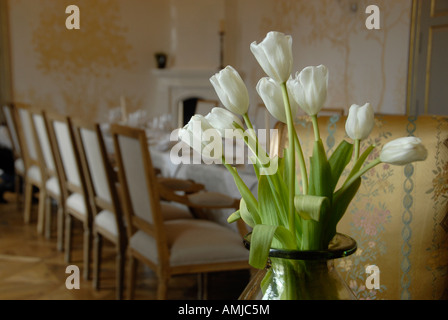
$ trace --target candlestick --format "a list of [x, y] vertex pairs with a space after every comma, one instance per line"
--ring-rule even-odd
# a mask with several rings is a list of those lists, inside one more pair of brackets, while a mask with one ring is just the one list
[[224, 48], [223, 50], [224, 44], [225, 26], [225, 22], [224, 20], [220, 20], [219, 36], [220, 38], [220, 62], [219, 69], [223, 69], [224, 67], [223, 57], [224, 55]]
[[221, 19], [223, 20], [220, 20], [220, 27], [219, 32], [221, 33], [225, 33], [225, 20]]

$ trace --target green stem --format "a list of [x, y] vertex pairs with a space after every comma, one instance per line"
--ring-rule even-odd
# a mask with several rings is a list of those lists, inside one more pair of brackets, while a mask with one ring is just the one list
[[[282, 207], [280, 203], [278, 192], [279, 190], [278, 181], [274, 180], [272, 176], [270, 175], [266, 175], [267, 180], [268, 178], [269, 185], [271, 188], [273, 196], [274, 194], [274, 199], [275, 205], [277, 208], [278, 212], [281, 212]], [[266, 167], [267, 164], [260, 161], [258, 156], [258, 152], [263, 152], [265, 157], [265, 158], [269, 158], [269, 156], [265, 150], [263, 148], [260, 143], [258, 139], [258, 137], [255, 133], [254, 137], [256, 145], [256, 150], [252, 150], [252, 152], [254, 152], [258, 162], [260, 163], [262, 167]], [[251, 130], [254, 128], [251, 121], [250, 120], [248, 113], [243, 114], [244, 123], [245, 122], [247, 127]], [[279, 175], [275, 175], [276, 178]]]
[[254, 129], [250, 119], [247, 112], [243, 116], [243, 118], [247, 127], [252, 131], [250, 132], [254, 132], [254, 134], [253, 138], [256, 139], [257, 143], [258, 146], [258, 138], [254, 131]]
[[299, 159], [298, 157], [299, 162], [299, 166], [301, 173], [302, 182], [303, 194], [306, 195], [308, 194], [308, 183], [307, 170], [305, 164], [303, 153], [300, 142], [298, 138], [297, 134], [294, 135], [295, 146], [298, 153]]
[[311, 118], [313, 126], [314, 133], [315, 139], [315, 141], [319, 141], [320, 139], [320, 134], [318, 125], [317, 116], [318, 115], [312, 115]]
[[239, 175], [237, 171], [230, 165], [226, 162], [224, 157], [222, 158], [223, 164], [226, 168], [232, 175], [238, 187], [244, 188], [244, 190], [240, 190], [241, 196], [245, 195], [248, 197], [245, 200], [248, 206], [254, 210], [258, 211], [258, 202], [250, 190]]
[[357, 161], [359, 157], [360, 145], [360, 140], [358, 139], [357, 138], [354, 142], [354, 157], [355, 161]]
[[344, 184], [337, 192], [344, 192], [353, 182], [364, 174], [371, 169], [380, 163], [381, 163], [381, 160], [378, 158], [377, 158], [369, 163], [355, 174], [345, 183]]
[[289, 225], [289, 229], [294, 235], [295, 219], [295, 208], [294, 204], [295, 190], [295, 145], [294, 140], [295, 130], [287, 89], [286, 82], [283, 82], [281, 86], [283, 96], [285, 112], [287, 120], [288, 134], [289, 140], [288, 155], [289, 177], [288, 184], [289, 182], [288, 214]]

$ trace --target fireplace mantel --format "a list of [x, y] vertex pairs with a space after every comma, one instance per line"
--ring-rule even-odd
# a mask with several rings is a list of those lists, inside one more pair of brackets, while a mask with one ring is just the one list
[[173, 115], [173, 125], [177, 126], [177, 121], [179, 109], [179, 103], [187, 98], [198, 97], [205, 99], [216, 100], [217, 96], [209, 79], [219, 70], [203, 69], [176, 69], [153, 69], [151, 74], [155, 77], [157, 88], [157, 96], [156, 100], [160, 110], [165, 110]]

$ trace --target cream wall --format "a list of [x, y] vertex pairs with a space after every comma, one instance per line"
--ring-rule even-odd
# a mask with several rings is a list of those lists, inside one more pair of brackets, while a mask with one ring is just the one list
[[[129, 111], [145, 108], [153, 115], [163, 114], [166, 107], [156, 105], [155, 80], [151, 71], [156, 66], [153, 54], [157, 51], [166, 51], [169, 55], [168, 67], [183, 69], [216, 69], [219, 65], [219, 35], [220, 21], [224, 19], [226, 32], [224, 52], [224, 63], [233, 65], [243, 76], [249, 89], [252, 107], [260, 101], [255, 90], [258, 79], [264, 75], [250, 52], [249, 46], [252, 41], [260, 42], [268, 31], [277, 30], [293, 35], [294, 70], [299, 70], [308, 65], [326, 64], [330, 71], [329, 93], [327, 106], [348, 108], [353, 103], [371, 102], [377, 112], [388, 113], [404, 113], [407, 70], [411, 0], [357, 0], [321, 0], [317, 1], [295, 0], [94, 0], [9, 0], [11, 35], [13, 90], [15, 100], [27, 102], [52, 110], [105, 120], [109, 109], [119, 105], [121, 95], [125, 95]], [[368, 4], [378, 4], [381, 10], [381, 30], [366, 30], [364, 23], [367, 16], [364, 11]], [[67, 30], [65, 26], [65, 7], [71, 4], [79, 5], [81, 13], [81, 30]], [[350, 11], [350, 3], [358, 3], [357, 12]]]
[[[411, 6], [411, 0], [354, 0], [320, 0], [316, 1], [298, 0], [233, 0], [234, 11], [238, 17], [238, 30], [234, 30], [238, 51], [233, 62], [244, 72], [248, 86], [254, 88], [259, 78], [265, 76], [251, 54], [249, 48], [250, 43], [254, 41], [260, 42], [268, 31], [275, 30], [289, 34], [293, 36], [294, 73], [307, 66], [323, 64], [329, 68], [330, 75], [327, 107], [348, 109], [352, 103], [362, 104], [369, 101], [378, 113], [405, 114], [405, 105]], [[381, 30], [368, 30], [365, 26], [366, 15], [365, 8], [372, 3], [378, 5], [381, 13]], [[353, 12], [350, 4], [357, 4], [357, 10]], [[254, 92], [252, 100], [260, 101]]]

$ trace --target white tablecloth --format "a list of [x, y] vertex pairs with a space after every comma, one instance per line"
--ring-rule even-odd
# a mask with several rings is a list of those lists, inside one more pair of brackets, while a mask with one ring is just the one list
[[[196, 164], [186, 163], [174, 164], [170, 156], [170, 150], [164, 151], [160, 151], [154, 146], [150, 146], [150, 152], [154, 167], [159, 168], [164, 176], [185, 179], [191, 179], [199, 183], [203, 183], [208, 191], [219, 192], [239, 199], [241, 196], [237, 188], [232, 175], [228, 171], [222, 164]], [[238, 172], [242, 179], [253, 193], [256, 197], [257, 193], [258, 181], [250, 164], [237, 166]]]

